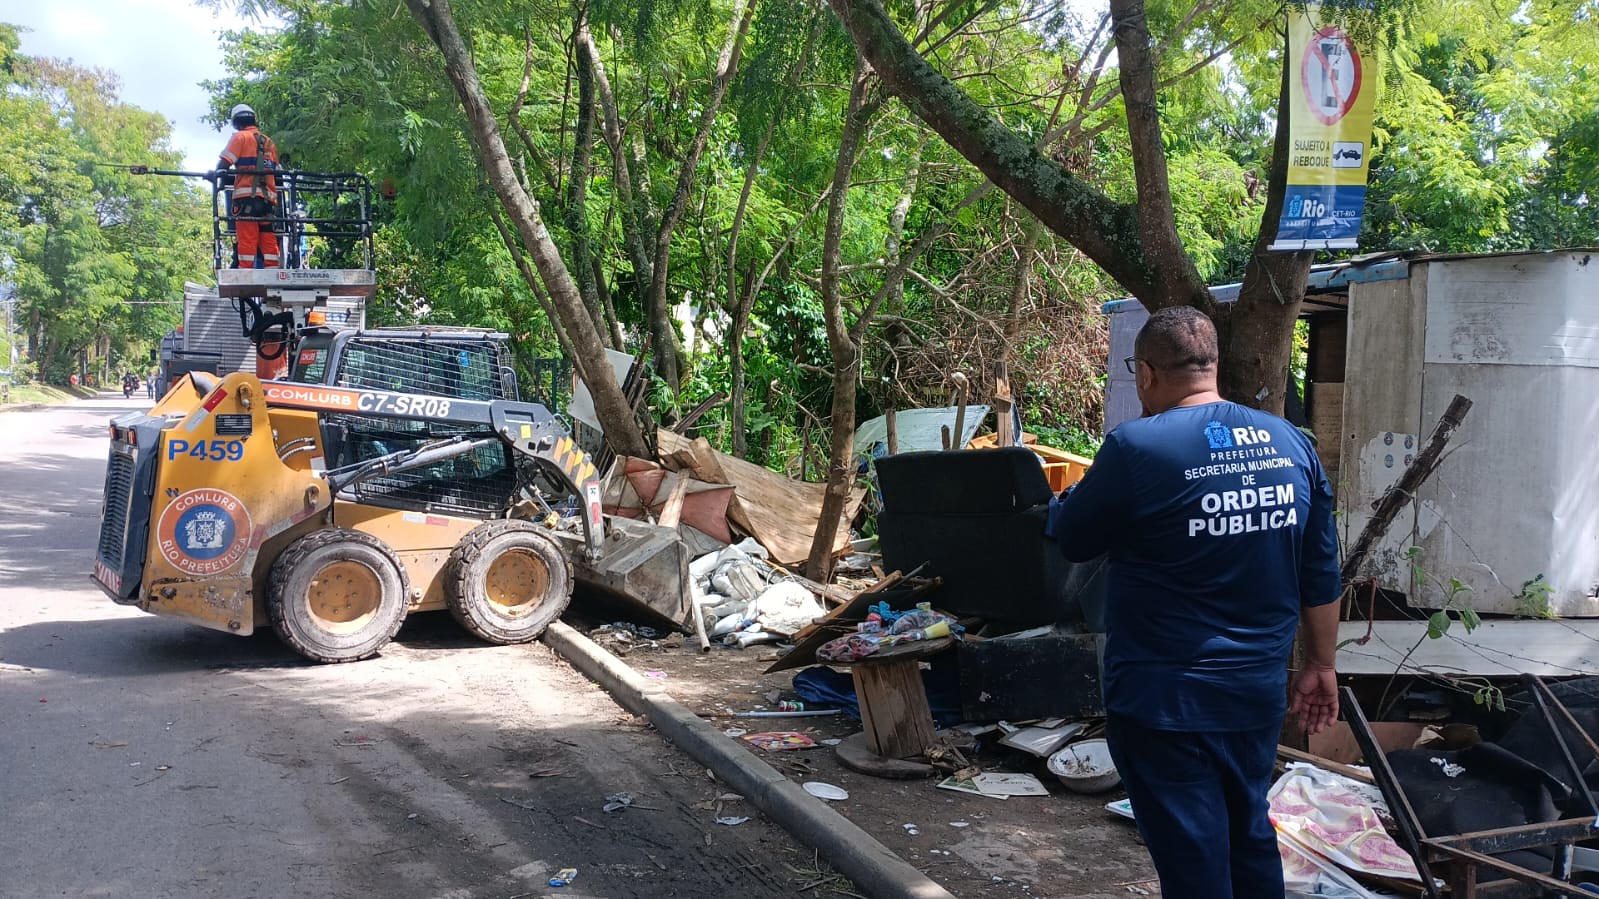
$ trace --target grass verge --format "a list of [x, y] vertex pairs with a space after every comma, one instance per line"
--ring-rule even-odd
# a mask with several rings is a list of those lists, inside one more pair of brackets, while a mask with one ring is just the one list
[[0, 404], [0, 409], [4, 409], [7, 405], [22, 405], [35, 404], [54, 405], [67, 403], [77, 399], [93, 396], [97, 393], [94, 389], [79, 387], [59, 387], [35, 383], [24, 385], [14, 385], [10, 387], [9, 394], [4, 404]]

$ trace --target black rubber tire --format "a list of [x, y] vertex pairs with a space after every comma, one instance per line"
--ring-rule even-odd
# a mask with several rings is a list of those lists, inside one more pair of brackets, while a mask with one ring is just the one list
[[[319, 662], [336, 663], [355, 661], [371, 657], [392, 639], [406, 618], [408, 587], [405, 571], [391, 550], [383, 542], [367, 534], [342, 528], [319, 530], [295, 541], [274, 561], [268, 579], [267, 609], [272, 627], [282, 641], [301, 655]], [[319, 584], [318, 575], [339, 562], [353, 566], [346, 570], [363, 580], [369, 579], [378, 590], [373, 609], [344, 623], [343, 627], [319, 616], [314, 610], [313, 591]]]
[[[521, 520], [498, 520], [484, 523], [467, 534], [453, 550], [446, 569], [445, 594], [450, 611], [467, 630], [487, 642], [503, 645], [529, 642], [538, 638], [566, 609], [571, 599], [573, 579], [569, 560], [541, 527]], [[508, 605], [492, 597], [488, 579], [495, 565], [511, 553], [524, 554], [514, 568], [531, 569], [535, 576], [530, 582], [536, 588], [543, 579], [542, 590], [522, 604]]]

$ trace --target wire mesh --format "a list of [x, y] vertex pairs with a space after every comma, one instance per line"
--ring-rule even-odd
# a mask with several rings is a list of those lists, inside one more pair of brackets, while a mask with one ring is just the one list
[[[507, 387], [501, 378], [502, 345], [485, 334], [455, 338], [355, 337], [346, 344], [335, 381], [339, 386], [476, 400], [505, 399]], [[498, 443], [430, 466], [364, 480], [348, 490], [356, 500], [377, 505], [473, 515], [494, 515], [509, 507], [519, 482], [518, 471], [502, 444]], [[430, 442], [459, 435], [474, 438], [496, 436], [490, 428], [425, 419], [403, 420], [336, 414], [328, 417], [330, 465], [337, 468], [399, 451], [414, 450]]]
[[507, 390], [502, 378], [502, 345], [485, 335], [466, 339], [355, 337], [345, 345], [336, 383], [343, 386], [476, 400], [506, 399]]

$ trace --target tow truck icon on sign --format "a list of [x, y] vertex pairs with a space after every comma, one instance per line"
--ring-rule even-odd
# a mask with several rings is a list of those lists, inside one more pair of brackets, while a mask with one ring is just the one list
[[1332, 157], [1332, 165], [1336, 168], [1360, 168], [1364, 153], [1364, 144], [1360, 142], [1351, 142], [1339, 141], [1334, 143], [1334, 151]]

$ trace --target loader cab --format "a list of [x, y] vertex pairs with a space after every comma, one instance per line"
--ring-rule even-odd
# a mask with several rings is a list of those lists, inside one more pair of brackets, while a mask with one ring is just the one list
[[[331, 412], [319, 416], [319, 439], [327, 468], [340, 468], [456, 436], [474, 439], [494, 434], [482, 426], [448, 421], [447, 402], [451, 400], [518, 400], [517, 382], [510, 367], [505, 334], [486, 329], [383, 328], [357, 332], [318, 329], [303, 333], [294, 354], [291, 381], [441, 398], [437, 414], [402, 420]], [[495, 514], [510, 505], [519, 483], [517, 468], [503, 443], [497, 442], [440, 464], [362, 481], [340, 497], [346, 501], [389, 508], [416, 509], [452, 515], [482, 516]], [[539, 406], [548, 421], [555, 417]]]
[[301, 333], [288, 379], [301, 383], [311, 383], [476, 400], [519, 400], [519, 389], [506, 345], [507, 335], [487, 329], [382, 328], [359, 331], [339, 331], [317, 327]]

